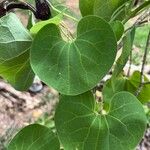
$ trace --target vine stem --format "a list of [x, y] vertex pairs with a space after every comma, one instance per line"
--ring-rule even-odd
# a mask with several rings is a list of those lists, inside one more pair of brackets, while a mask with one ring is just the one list
[[149, 31], [146, 44], [145, 50], [143, 58], [141, 71], [140, 82], [139, 86], [136, 92], [136, 96], [138, 96], [142, 89], [145, 84], [144, 81], [144, 69], [146, 61], [148, 50], [150, 46], [150, 29]]
[[[55, 11], [59, 13], [61, 13], [63, 12], [54, 7], [50, 1], [47, 1], [51, 8]], [[65, 13], [63, 13], [63, 15], [71, 19], [76, 22], [78, 22], [78, 19], [75, 18]]]
[[150, 81], [146, 82], [142, 83], [145, 85], [146, 85], [150, 84]]
[[139, 6], [139, 7], [132, 11], [130, 15], [126, 18], [125, 19], [124, 21], [123, 19], [123, 24], [124, 24], [130, 19], [136, 16], [138, 12], [142, 11], [143, 9], [149, 5], [150, 5], [150, 1], [147, 1], [145, 2]]
[[131, 50], [129, 58], [129, 66], [127, 74], [127, 78], [128, 76], [129, 78], [131, 69], [132, 61], [132, 50]]
[[61, 26], [66, 29], [72, 39], [74, 39], [73, 35], [64, 22], [63, 23], [62, 21]]

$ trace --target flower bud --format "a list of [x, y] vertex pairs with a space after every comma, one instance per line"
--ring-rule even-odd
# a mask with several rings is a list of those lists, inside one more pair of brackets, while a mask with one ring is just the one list
[[36, 18], [42, 20], [47, 20], [51, 17], [51, 13], [50, 8], [47, 1], [45, 0], [35, 0], [36, 8]]

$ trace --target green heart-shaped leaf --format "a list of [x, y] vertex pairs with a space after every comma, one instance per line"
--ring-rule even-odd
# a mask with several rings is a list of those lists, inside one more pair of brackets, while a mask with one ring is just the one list
[[60, 146], [59, 141], [56, 135], [48, 128], [47, 127], [36, 124], [32, 124], [22, 129], [12, 140], [8, 146], [7, 150], [60, 150]]
[[96, 0], [79, 0], [79, 6], [82, 16], [91, 15], [93, 15], [93, 10], [94, 4]]
[[30, 66], [29, 59], [29, 53], [32, 41], [32, 37], [22, 24], [16, 15], [12, 13], [9, 13], [9, 14], [1, 18], [0, 19], [0, 67], [0, 76], [7, 80], [18, 90], [27, 90], [32, 83], [34, 76], [34, 74]]
[[136, 97], [131, 94], [127, 92], [122, 92], [118, 93], [112, 97], [110, 108], [108, 114], [99, 114], [96, 110], [96, 103], [90, 91], [81, 95], [75, 96], [61, 96], [61, 98], [56, 111], [55, 120], [56, 127], [58, 134], [60, 140], [65, 150], [77, 150], [75, 149], [82, 150], [133, 150], [136, 146], [142, 137], [146, 127], [146, 117], [143, 109], [141, 104]]
[[76, 95], [84, 92], [89, 90], [95, 86], [99, 80], [101, 80], [107, 73], [111, 67], [115, 59], [117, 46], [116, 39], [111, 27], [107, 22], [100, 18], [95, 16], [87, 16], [80, 21], [78, 25], [77, 36], [74, 40], [67, 42], [62, 39], [59, 29], [56, 25], [52, 24], [46, 26], [40, 30], [34, 40], [31, 50], [31, 64], [34, 71], [44, 82], [50, 86], [54, 87], [56, 89], [61, 93], [67, 95]]
[[120, 20], [124, 19], [124, 18], [126, 14], [127, 9], [125, 3], [129, 2], [132, 3], [128, 0], [105, 0], [107, 1], [101, 0], [79, 0], [79, 6], [82, 16], [91, 15], [97, 15], [103, 18], [108, 21], [110, 21], [111, 18], [113, 18], [113, 20]]
[[[99, 16], [103, 18], [108, 21], [112, 18], [111, 17], [115, 11], [119, 11], [116, 9], [121, 9], [119, 13], [119, 14], [124, 16], [124, 7], [122, 7], [123, 5], [124, 4], [130, 0], [105, 0], [107, 1], [101, 0], [95, 0], [94, 7], [94, 14]], [[122, 16], [121, 17], [122, 19]]]

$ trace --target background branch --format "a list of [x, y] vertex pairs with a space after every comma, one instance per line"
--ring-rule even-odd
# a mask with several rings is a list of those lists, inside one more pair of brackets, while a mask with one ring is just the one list
[[138, 96], [142, 89], [145, 84], [144, 83], [144, 69], [146, 61], [148, 50], [150, 46], [150, 29], [148, 35], [145, 49], [142, 63], [141, 74], [140, 79], [140, 83], [135, 95]]

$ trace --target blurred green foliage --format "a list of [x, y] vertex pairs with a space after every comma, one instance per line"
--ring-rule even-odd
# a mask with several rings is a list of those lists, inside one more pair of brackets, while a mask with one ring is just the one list
[[150, 24], [147, 24], [147, 25], [137, 28], [136, 31], [134, 43], [136, 46], [137, 47], [142, 48], [140, 49], [144, 51], [145, 45], [147, 38], [148, 32], [150, 29]]

